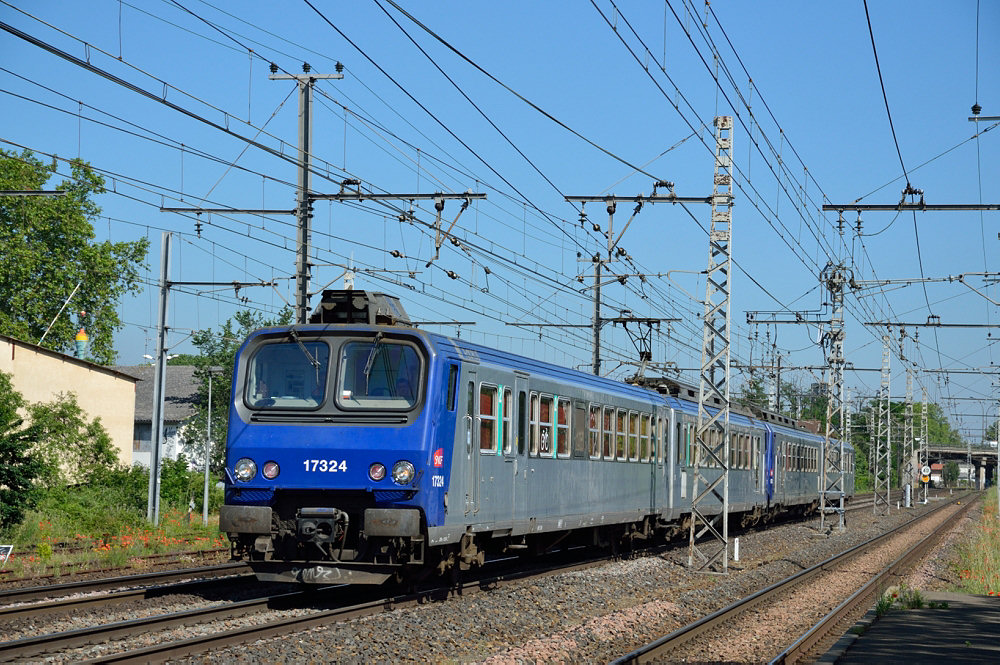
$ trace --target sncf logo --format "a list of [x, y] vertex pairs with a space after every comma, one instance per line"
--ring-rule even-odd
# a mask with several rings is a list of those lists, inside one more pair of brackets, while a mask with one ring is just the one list
[[433, 464], [434, 468], [439, 468], [443, 467], [444, 457], [444, 452], [443, 448], [439, 448], [434, 452], [433, 457]]

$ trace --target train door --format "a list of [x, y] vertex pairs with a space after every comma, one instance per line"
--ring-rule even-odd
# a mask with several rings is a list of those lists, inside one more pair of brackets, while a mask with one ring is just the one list
[[682, 416], [678, 418], [678, 436], [677, 461], [679, 469], [678, 478], [678, 505], [682, 507], [690, 506], [693, 480], [692, 473], [693, 455], [697, 452], [694, 440], [694, 424], [690, 417]]
[[467, 392], [465, 423], [466, 478], [465, 515], [475, 515], [479, 509], [479, 424], [477, 400], [477, 375], [476, 371], [469, 371], [467, 378], [466, 388]]
[[653, 428], [652, 437], [651, 465], [652, 469], [651, 507], [654, 514], [665, 515], [670, 500], [669, 496], [666, 470], [669, 465], [667, 438], [669, 434], [669, 421], [666, 416], [666, 410], [655, 408], [651, 426]]
[[667, 412], [668, 416], [664, 426], [663, 454], [664, 458], [664, 479], [661, 484], [670, 514], [668, 518], [672, 519], [674, 515], [675, 501], [675, 494], [671, 490], [678, 466], [677, 462], [678, 458], [677, 451], [681, 444], [679, 435], [680, 431], [679, 414], [672, 408]]
[[776, 463], [774, 434], [772, 430], [765, 426], [764, 445], [764, 464], [765, 494], [768, 504], [772, 503], [774, 499], [774, 494]]
[[776, 453], [775, 465], [776, 469], [775, 473], [777, 478], [775, 491], [777, 503], [787, 504], [786, 487], [788, 470], [787, 451], [787, 442], [776, 434], [774, 438]]
[[511, 433], [512, 387], [503, 384], [502, 377], [487, 376], [485, 372], [480, 378], [477, 396], [476, 430], [478, 438], [478, 451], [474, 453], [478, 459], [478, 477], [476, 498], [479, 521], [494, 523], [506, 521], [511, 517], [512, 505], [509, 493], [512, 482]]
[[511, 495], [513, 519], [515, 522], [527, 519], [528, 491], [527, 455], [529, 412], [526, 377], [516, 375], [514, 385], [514, 411], [512, 421], [512, 449], [509, 461], [511, 468]]

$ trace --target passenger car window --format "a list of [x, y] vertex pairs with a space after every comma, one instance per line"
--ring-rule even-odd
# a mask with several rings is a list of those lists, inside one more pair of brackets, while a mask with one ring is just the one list
[[554, 447], [552, 427], [553, 421], [553, 396], [541, 395], [540, 400], [539, 425], [539, 452], [543, 455], [550, 455]]
[[569, 419], [569, 415], [571, 403], [569, 399], [558, 399], [557, 404], [557, 454], [560, 456], [567, 456], [570, 454]]
[[614, 447], [612, 444], [614, 433], [614, 410], [609, 407], [604, 407], [603, 412], [603, 427], [602, 431], [603, 443], [603, 457], [607, 460], [614, 460]]
[[479, 441], [481, 452], [494, 452], [497, 448], [497, 428], [496, 405], [497, 387], [483, 384], [480, 386], [479, 399], [480, 437]]
[[599, 459], [601, 455], [601, 441], [600, 418], [600, 407], [596, 405], [590, 405], [589, 410], [589, 434], [590, 456], [593, 459]]

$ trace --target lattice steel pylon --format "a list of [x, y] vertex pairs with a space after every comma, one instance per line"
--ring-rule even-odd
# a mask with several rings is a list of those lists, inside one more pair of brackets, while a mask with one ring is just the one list
[[906, 392], [903, 451], [905, 458], [903, 465], [903, 481], [910, 489], [912, 498], [912, 490], [915, 484], [916, 476], [914, 465], [913, 396], [913, 377], [911, 368], [907, 366], [906, 379]]
[[844, 287], [847, 281], [846, 268], [842, 265], [828, 264], [820, 276], [831, 295], [832, 308], [829, 331], [827, 338], [829, 351], [827, 361], [829, 368], [827, 392], [827, 405], [820, 492], [820, 530], [826, 529], [826, 515], [838, 515], [838, 529], [845, 529], [843, 456], [844, 450], [843, 433], [838, 434], [834, 427], [834, 418], [842, 426], [844, 422], [843, 378], [845, 361], [843, 349], [845, 333], [844, 326]]
[[888, 515], [890, 511], [889, 494], [891, 477], [889, 464], [891, 445], [890, 421], [891, 417], [890, 406], [890, 358], [889, 335], [883, 335], [883, 350], [881, 380], [881, 386], [878, 398], [878, 404], [875, 464], [873, 471], [874, 485], [874, 493], [873, 514], [878, 515]]
[[731, 261], [730, 250], [732, 210], [732, 116], [720, 116], [715, 119], [717, 141], [712, 202], [708, 267], [707, 273], [696, 447], [693, 465], [692, 516], [690, 528], [688, 566], [703, 572], [728, 574], [728, 534], [730, 441], [729, 426], [730, 404], [730, 277]]
[[[920, 454], [919, 456], [921, 468], [928, 468], [929, 453], [928, 448], [929, 444], [928, 419], [928, 410], [927, 389], [922, 387], [921, 435], [920, 442]], [[928, 498], [928, 493], [929, 479], [928, 482], [922, 482], [923, 488], [923, 502], [927, 504]]]

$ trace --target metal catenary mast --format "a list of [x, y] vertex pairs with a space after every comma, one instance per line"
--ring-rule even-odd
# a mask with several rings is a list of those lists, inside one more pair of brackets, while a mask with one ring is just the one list
[[[692, 516], [690, 529], [688, 566], [705, 572], [728, 574], [728, 535], [730, 436], [729, 426], [730, 406], [730, 287], [732, 212], [732, 116], [719, 116], [715, 120], [717, 142], [711, 217], [709, 255], [707, 274], [696, 448], [693, 464]], [[710, 412], [708, 405], [713, 403], [715, 412]]]

